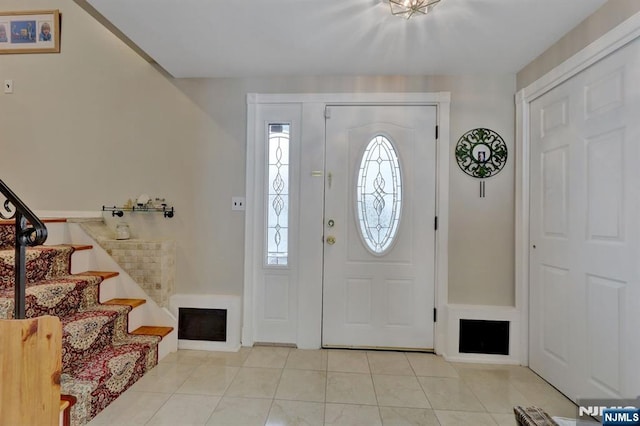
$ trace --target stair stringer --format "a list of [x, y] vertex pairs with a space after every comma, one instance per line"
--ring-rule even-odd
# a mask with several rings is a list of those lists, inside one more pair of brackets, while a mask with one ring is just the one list
[[76, 273], [89, 270], [114, 271], [120, 275], [105, 280], [100, 284], [99, 299], [101, 303], [114, 298], [137, 299], [145, 299], [146, 303], [134, 309], [129, 313], [128, 324], [128, 331], [130, 332], [141, 326], [164, 326], [173, 327], [173, 331], [161, 340], [158, 347], [158, 361], [177, 349], [178, 344], [177, 331], [177, 319], [165, 308], [161, 307], [153, 300], [147, 294], [129, 274], [89, 235], [80, 227], [79, 223], [67, 222], [46, 224], [50, 235], [45, 245], [72, 244], [92, 245], [93, 249], [74, 252], [71, 264], [71, 272]]

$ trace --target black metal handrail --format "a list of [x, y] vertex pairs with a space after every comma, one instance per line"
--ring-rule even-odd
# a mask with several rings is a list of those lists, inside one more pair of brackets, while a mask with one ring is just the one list
[[0, 209], [0, 219], [11, 219], [15, 218], [15, 267], [14, 271], [15, 277], [14, 285], [15, 289], [15, 296], [14, 317], [17, 319], [25, 319], [26, 265], [26, 246], [33, 246], [42, 244], [46, 241], [48, 233], [45, 225], [4, 182], [0, 179], [0, 192], [5, 196], [4, 209]]

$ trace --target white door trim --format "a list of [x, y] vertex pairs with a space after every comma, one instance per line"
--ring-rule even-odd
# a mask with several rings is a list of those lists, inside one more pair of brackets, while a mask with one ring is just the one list
[[529, 233], [530, 219], [529, 215], [530, 177], [529, 165], [530, 161], [530, 103], [545, 93], [561, 84], [601, 59], [622, 47], [640, 36], [640, 12], [635, 14], [574, 55], [516, 94], [516, 230], [515, 234], [516, 262], [515, 266], [516, 278], [516, 308], [520, 312], [521, 340], [521, 365], [529, 365], [529, 261], [530, 237]]
[[[258, 105], [263, 104], [281, 104], [294, 103], [302, 105], [303, 112], [302, 139], [311, 137], [307, 128], [312, 128], [313, 137], [321, 139], [324, 145], [324, 116], [320, 115], [326, 105], [350, 104], [357, 105], [437, 105], [437, 121], [439, 132], [437, 143], [437, 167], [436, 210], [438, 217], [438, 230], [436, 234], [435, 293], [435, 306], [439, 313], [444, 313], [448, 299], [448, 231], [449, 187], [450, 127], [450, 92], [438, 92], [436, 93], [337, 93], [315, 94], [263, 94], [251, 93], [247, 94], [247, 146], [246, 169], [246, 195], [244, 280], [242, 346], [252, 346], [254, 342], [255, 276], [255, 243], [261, 241], [261, 230], [256, 228], [256, 218], [257, 210], [252, 207], [258, 191], [262, 190], [262, 186], [256, 184], [257, 177], [255, 172], [256, 120]], [[298, 338], [297, 344], [299, 348], [319, 348], [321, 344], [321, 297], [317, 297], [319, 289], [302, 286], [298, 290]], [[446, 346], [446, 335], [447, 327], [445, 315], [439, 315], [434, 337], [435, 350], [439, 354]], [[308, 121], [322, 120], [321, 128]], [[323, 165], [314, 169], [323, 170]]]

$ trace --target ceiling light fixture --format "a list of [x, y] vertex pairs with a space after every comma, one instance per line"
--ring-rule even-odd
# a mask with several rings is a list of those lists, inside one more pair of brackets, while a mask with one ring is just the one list
[[409, 19], [415, 15], [424, 15], [431, 11], [440, 0], [389, 0], [390, 9], [393, 15]]

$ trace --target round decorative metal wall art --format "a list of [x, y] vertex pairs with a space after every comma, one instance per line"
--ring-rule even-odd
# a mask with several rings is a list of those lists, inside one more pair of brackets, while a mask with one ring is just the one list
[[467, 174], [475, 178], [484, 179], [495, 175], [500, 172], [506, 163], [507, 159], [507, 147], [504, 141], [499, 134], [492, 130], [484, 128], [476, 128], [465, 133], [459, 140], [456, 146], [455, 153], [458, 165]]

